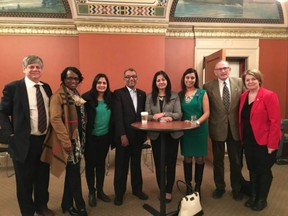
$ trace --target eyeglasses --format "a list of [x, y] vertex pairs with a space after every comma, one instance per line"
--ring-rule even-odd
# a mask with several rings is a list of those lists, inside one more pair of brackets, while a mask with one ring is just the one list
[[224, 67], [220, 68], [217, 68], [214, 70], [219, 71], [225, 70], [225, 71], [231, 68], [229, 67]]
[[128, 79], [132, 78], [135, 79], [137, 78], [137, 75], [132, 75], [130, 76], [128, 75], [123, 78]]
[[69, 81], [73, 81], [73, 80], [77, 82], [81, 81], [80, 80], [79, 77], [66, 77], [66, 80]]

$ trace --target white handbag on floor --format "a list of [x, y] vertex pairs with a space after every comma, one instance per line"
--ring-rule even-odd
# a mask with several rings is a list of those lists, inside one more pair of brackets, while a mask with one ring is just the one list
[[[190, 186], [186, 184], [186, 183], [180, 180], [178, 180], [177, 183], [178, 190], [182, 193], [183, 196], [179, 204], [179, 211], [178, 216], [200, 216], [204, 214], [200, 201], [200, 196], [198, 192], [193, 192], [192, 194], [188, 195], [186, 195], [180, 190], [179, 183], [182, 183], [186, 185], [184, 186], [190, 187]], [[192, 191], [192, 188], [191, 189]]]

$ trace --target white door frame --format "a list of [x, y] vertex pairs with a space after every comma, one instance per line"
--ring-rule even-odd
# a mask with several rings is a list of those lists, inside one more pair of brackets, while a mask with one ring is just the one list
[[201, 84], [204, 82], [203, 69], [203, 60], [205, 56], [207, 56], [220, 49], [226, 49], [226, 57], [238, 57], [247, 58], [247, 68], [251, 69], [254, 68], [259, 69], [259, 39], [230, 39], [232, 38], [226, 39], [200, 38], [196, 39], [195, 54], [195, 68], [199, 74], [199, 80]]

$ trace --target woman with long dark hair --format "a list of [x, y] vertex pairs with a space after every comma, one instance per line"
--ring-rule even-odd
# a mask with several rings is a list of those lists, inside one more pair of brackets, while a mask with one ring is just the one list
[[[174, 121], [181, 120], [182, 115], [180, 101], [177, 93], [171, 91], [171, 83], [169, 77], [164, 71], [160, 71], [155, 73], [152, 84], [152, 93], [148, 95], [146, 101], [145, 110], [148, 111], [148, 120], [151, 121], [169, 122]], [[183, 132], [173, 132], [165, 134], [165, 141], [167, 144], [165, 150], [165, 154], [166, 162], [165, 160], [166, 172], [167, 172], [165, 177], [166, 187], [166, 201], [167, 203], [171, 202], [172, 196], [172, 191], [175, 180], [175, 176], [177, 156], [178, 153], [179, 139], [183, 134]], [[159, 132], [149, 132], [148, 135], [151, 139], [152, 149], [155, 163], [156, 173], [156, 177], [158, 186], [160, 189], [160, 166], [161, 144], [161, 136], [159, 136]]]
[[[85, 155], [85, 170], [87, 183], [89, 191], [89, 195], [88, 196], [89, 202], [88, 202], [91, 207], [95, 207], [97, 202], [95, 193], [97, 190], [97, 197], [105, 202], [111, 202], [111, 199], [105, 194], [103, 190], [105, 174], [105, 161], [111, 142], [111, 116], [112, 94], [110, 90], [109, 82], [108, 78], [105, 74], [99, 73], [95, 77], [90, 90], [82, 95], [83, 99], [87, 101], [85, 104], [85, 108], [87, 113], [87, 120], [86, 134], [87, 134], [84, 157]], [[96, 178], [96, 185], [95, 182], [95, 176]]]
[[[187, 121], [191, 121], [191, 116], [194, 115], [196, 116], [196, 123], [200, 126], [194, 130], [188, 131], [184, 131], [184, 136], [180, 139], [181, 149], [181, 153], [184, 157], [183, 165], [184, 169], [184, 174], [185, 182], [192, 187], [192, 178], [193, 156], [195, 160], [195, 191], [201, 193], [201, 187], [205, 163], [204, 158], [208, 153], [208, 128], [207, 119], [209, 116], [209, 102], [207, 94], [205, 90], [199, 88], [199, 78], [198, 74], [196, 70], [192, 68], [188, 68], [183, 74], [181, 81], [181, 87], [182, 89], [179, 94], [181, 105], [183, 115], [182, 120]], [[190, 187], [187, 187], [186, 193], [191, 194], [192, 192]]]

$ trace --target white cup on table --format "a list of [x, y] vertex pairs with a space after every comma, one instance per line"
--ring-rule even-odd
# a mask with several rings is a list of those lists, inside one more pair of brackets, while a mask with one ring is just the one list
[[148, 120], [148, 112], [141, 112], [141, 120], [142, 124], [147, 124]]

